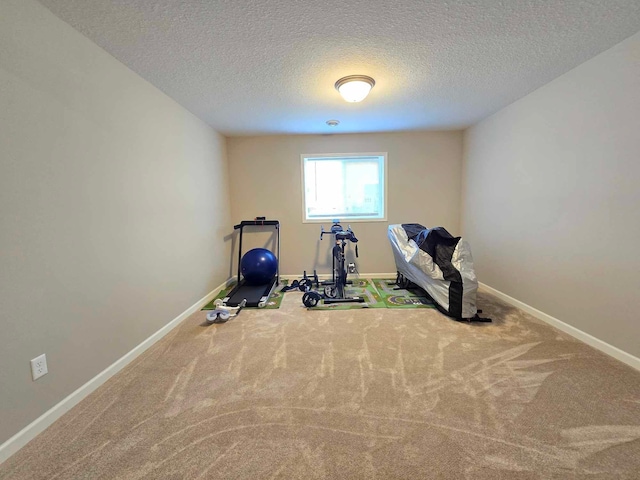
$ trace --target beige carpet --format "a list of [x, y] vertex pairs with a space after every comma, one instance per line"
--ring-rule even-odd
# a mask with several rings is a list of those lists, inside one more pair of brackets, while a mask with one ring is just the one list
[[478, 304], [494, 320], [493, 324], [464, 324], [451, 321], [432, 309], [394, 310], [308, 311], [301, 306], [299, 292], [289, 292], [279, 310], [246, 310], [226, 324], [205, 326], [206, 311], [197, 313], [0, 466], [1, 479], [190, 479], [209, 478], [232, 479], [385, 479], [389, 478], [422, 479], [640, 478], [640, 373], [482, 293]]

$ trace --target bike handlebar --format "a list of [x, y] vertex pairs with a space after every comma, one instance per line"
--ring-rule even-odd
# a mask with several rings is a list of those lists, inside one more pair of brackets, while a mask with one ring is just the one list
[[324, 234], [334, 235], [337, 240], [348, 240], [353, 243], [357, 243], [358, 239], [356, 238], [354, 233], [351, 229], [350, 224], [347, 230], [342, 229], [340, 225], [336, 223], [333, 224], [331, 231], [325, 231], [323, 226], [321, 224], [321, 229], [320, 240], [322, 240]]

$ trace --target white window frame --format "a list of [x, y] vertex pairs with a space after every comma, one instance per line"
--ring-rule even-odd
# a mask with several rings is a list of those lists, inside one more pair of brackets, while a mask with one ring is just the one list
[[302, 223], [325, 223], [333, 220], [336, 216], [330, 216], [319, 218], [308, 219], [306, 213], [305, 171], [304, 171], [305, 159], [324, 158], [340, 158], [338, 159], [351, 158], [382, 157], [383, 159], [382, 165], [383, 173], [382, 171], [383, 182], [382, 186], [383, 206], [383, 214], [382, 218], [359, 218], [349, 217], [339, 218], [340, 221], [344, 223], [369, 222], [386, 222], [388, 213], [387, 201], [388, 191], [387, 152], [367, 152], [359, 153], [345, 153], [301, 154], [301, 183], [302, 205]]

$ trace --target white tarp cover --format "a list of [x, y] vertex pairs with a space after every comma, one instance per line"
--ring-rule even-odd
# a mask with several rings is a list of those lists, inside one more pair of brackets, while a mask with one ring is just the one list
[[478, 285], [469, 244], [460, 237], [452, 237], [442, 226], [430, 229], [418, 224], [397, 224], [388, 226], [388, 235], [394, 255], [397, 271], [427, 292], [447, 314], [455, 318], [469, 319], [477, 314], [476, 299]]

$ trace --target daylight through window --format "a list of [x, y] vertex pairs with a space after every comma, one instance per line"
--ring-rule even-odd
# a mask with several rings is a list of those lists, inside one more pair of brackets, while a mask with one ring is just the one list
[[321, 155], [302, 155], [303, 195], [304, 221], [340, 219], [341, 220], [385, 220], [385, 187], [386, 153], [375, 154]]

